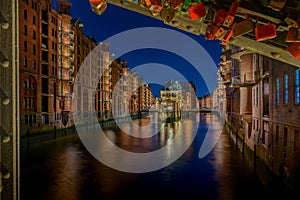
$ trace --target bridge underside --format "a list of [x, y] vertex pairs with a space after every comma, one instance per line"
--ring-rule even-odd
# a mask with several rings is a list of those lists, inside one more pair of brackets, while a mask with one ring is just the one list
[[[285, 2], [282, 9], [274, 9], [274, 5], [271, 9], [270, 4], [278, 2], [276, 1], [261, 1], [245, 0], [243, 1], [239, 1], [239, 5], [236, 11], [233, 15], [234, 19], [234, 23], [245, 21], [247, 18], [251, 19], [255, 27], [270, 24], [274, 24], [277, 36], [267, 39], [259, 41], [256, 41], [255, 32], [254, 30], [235, 37], [231, 36], [227, 43], [247, 49], [252, 51], [272, 58], [295, 66], [300, 66], [300, 59], [298, 59], [286, 49], [294, 43], [292, 42], [285, 42], [291, 25], [287, 23], [287, 18], [294, 18], [289, 15], [290, 11], [300, 6], [300, 2], [292, 0], [288, 1], [280, 1]], [[162, 19], [160, 14], [153, 15], [145, 5], [143, 0], [138, 3], [134, 3], [131, 1], [127, 1], [107, 0], [108, 3], [114, 5], [160, 20], [164, 23], [169, 25], [196, 35], [206, 34], [208, 24], [211, 24], [215, 19], [218, 13], [221, 9], [225, 9], [227, 12], [227, 16], [230, 12], [231, 6], [234, 1], [216, 0], [208, 0], [204, 1], [206, 11], [206, 15], [198, 19], [192, 20], [188, 14], [180, 12], [179, 9], [175, 10], [175, 15], [169, 23]], [[224, 31], [217, 39], [222, 41], [226, 36], [227, 32], [232, 29], [233, 24], [231, 27], [222, 26]], [[299, 15], [300, 11], [296, 11], [297, 15]], [[296, 21], [300, 18], [296, 16]]]

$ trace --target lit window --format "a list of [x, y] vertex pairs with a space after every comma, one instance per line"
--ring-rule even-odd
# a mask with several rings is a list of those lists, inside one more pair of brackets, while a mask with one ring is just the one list
[[26, 96], [23, 100], [23, 108], [26, 109], [27, 104], [27, 100]]
[[288, 104], [289, 99], [287, 98], [289, 97], [288, 92], [288, 86], [289, 88], [288, 83], [288, 74], [285, 74], [285, 104]]
[[23, 65], [26, 66], [27, 66], [27, 57], [24, 57], [23, 61]]
[[295, 103], [298, 104], [300, 103], [300, 79], [299, 81], [300, 77], [299, 74], [299, 69], [296, 69], [295, 78]]
[[279, 105], [280, 103], [280, 78], [276, 78], [276, 104]]
[[27, 35], [27, 27], [28, 26], [24, 25], [24, 35]]
[[32, 62], [32, 69], [35, 69], [36, 67], [36, 63], [34, 59]]

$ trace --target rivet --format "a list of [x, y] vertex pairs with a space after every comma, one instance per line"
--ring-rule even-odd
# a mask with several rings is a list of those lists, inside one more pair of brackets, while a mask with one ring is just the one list
[[9, 66], [9, 61], [7, 60], [3, 62], [0, 64], [4, 67], [2, 68], [8, 68]]
[[8, 143], [10, 140], [10, 136], [7, 136], [3, 137], [2, 143]]
[[8, 97], [7, 99], [3, 100], [3, 102], [1, 102], [5, 105], [8, 105], [10, 101]]
[[10, 177], [10, 173], [9, 172], [3, 175], [3, 177], [4, 179], [8, 179]]
[[4, 29], [8, 29], [9, 27], [9, 23], [7, 22], [3, 23], [2, 23], [1, 27]]

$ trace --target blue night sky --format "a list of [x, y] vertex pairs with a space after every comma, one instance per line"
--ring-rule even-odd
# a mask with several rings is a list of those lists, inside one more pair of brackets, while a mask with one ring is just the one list
[[[109, 4], [108, 5], [106, 11], [101, 15], [97, 15], [92, 11], [88, 0], [68, 0], [72, 3], [71, 14], [72, 18], [80, 18], [80, 19], [84, 25], [84, 32], [86, 35], [95, 37], [99, 43], [110, 37], [123, 31], [141, 27], [160, 27], [175, 30], [188, 36], [197, 41], [208, 53], [212, 58], [217, 67], [219, 60], [219, 56], [221, 52], [220, 44], [220, 40], [211, 41], [205, 40], [203, 35], [197, 36], [180, 30], [164, 24], [162, 21], [146, 16], [134, 12]], [[191, 64], [184, 59], [172, 53], [157, 49], [142, 49], [129, 52], [122, 56], [122, 59], [126, 60], [130, 68], [149, 63], [159, 63], [171, 67], [179, 72], [184, 76], [186, 80], [192, 81], [196, 84], [197, 96], [201, 96], [207, 94], [207, 88], [200, 74], [195, 70]], [[159, 95], [160, 86], [156, 84], [150, 84], [153, 90], [154, 95]], [[53, 0], [54, 9], [56, 6], [56, 0]]]

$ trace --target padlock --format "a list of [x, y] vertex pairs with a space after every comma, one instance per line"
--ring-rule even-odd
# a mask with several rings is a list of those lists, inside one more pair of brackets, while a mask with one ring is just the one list
[[246, 34], [252, 31], [253, 31], [254, 27], [254, 25], [251, 19], [250, 20], [249, 18], [245, 20], [238, 23], [236, 23], [234, 24], [232, 29], [233, 31], [233, 36], [236, 37]]
[[214, 27], [215, 27], [213, 23], [211, 22], [209, 23], [208, 23], [206, 28], [205, 39], [210, 40], [214, 40], [215, 38], [213, 33], [214, 31]]
[[299, 28], [290, 27], [286, 37], [286, 40], [284, 41], [289, 42], [300, 42], [300, 33]]
[[286, 2], [286, 0], [271, 0], [268, 6], [270, 8], [277, 11], [283, 10], [282, 9], [284, 6]]
[[218, 25], [213, 23], [209, 23], [207, 26], [206, 32], [205, 36], [206, 34], [206, 39], [208, 40], [212, 40], [218, 38], [222, 36], [224, 32], [224, 29]]
[[195, 20], [202, 17], [206, 15], [206, 12], [205, 7], [203, 2], [196, 4], [188, 8], [188, 10], [190, 17], [191, 20]]
[[224, 21], [226, 17], [227, 13], [228, 12], [224, 9], [219, 9], [217, 12], [216, 17], [215, 15], [215, 20], [214, 20], [216, 24], [222, 24]]
[[287, 51], [288, 51], [297, 59], [299, 59], [300, 57], [300, 42], [296, 42], [294, 43], [288, 47], [287, 46]]
[[184, 0], [183, 3], [184, 4], [180, 7], [179, 11], [182, 13], [187, 13], [188, 11], [188, 9], [191, 5], [191, 0]]
[[260, 41], [274, 38], [277, 36], [276, 31], [275, 25], [273, 24], [266, 24], [268, 25], [256, 26], [255, 29], [256, 41]]
[[158, 13], [162, 10], [162, 6], [160, 0], [145, 0], [146, 7], [150, 10], [152, 14]]
[[136, 4], [140, 1], [138, 0], [124, 0], [124, 1]]
[[96, 14], [101, 15], [105, 11], [107, 7], [107, 3], [106, 0], [89, 0], [90, 5], [92, 9]]
[[300, 22], [299, 18], [300, 20], [299, 12], [297, 10], [293, 9], [289, 9], [288, 11], [288, 15], [285, 19], [285, 21], [289, 26], [297, 28], [299, 27], [299, 20]]
[[232, 37], [233, 33], [232, 29], [229, 29], [225, 35], [222, 40], [222, 44], [227, 44], [230, 38]]
[[160, 13], [161, 17], [165, 23], [170, 23], [174, 17], [175, 15], [175, 11], [172, 6], [169, 0], [165, 0], [163, 7]]
[[182, 6], [183, 4], [183, 0], [171, 0], [170, 2], [173, 9], [176, 10]]
[[219, 38], [223, 35], [225, 31], [223, 30], [225, 29], [219, 26], [216, 26], [216, 28], [214, 34], [215, 38]]
[[233, 24], [235, 15], [239, 6], [239, 2], [233, 2], [230, 7], [226, 17], [223, 23], [223, 27], [224, 26], [228, 28]]

